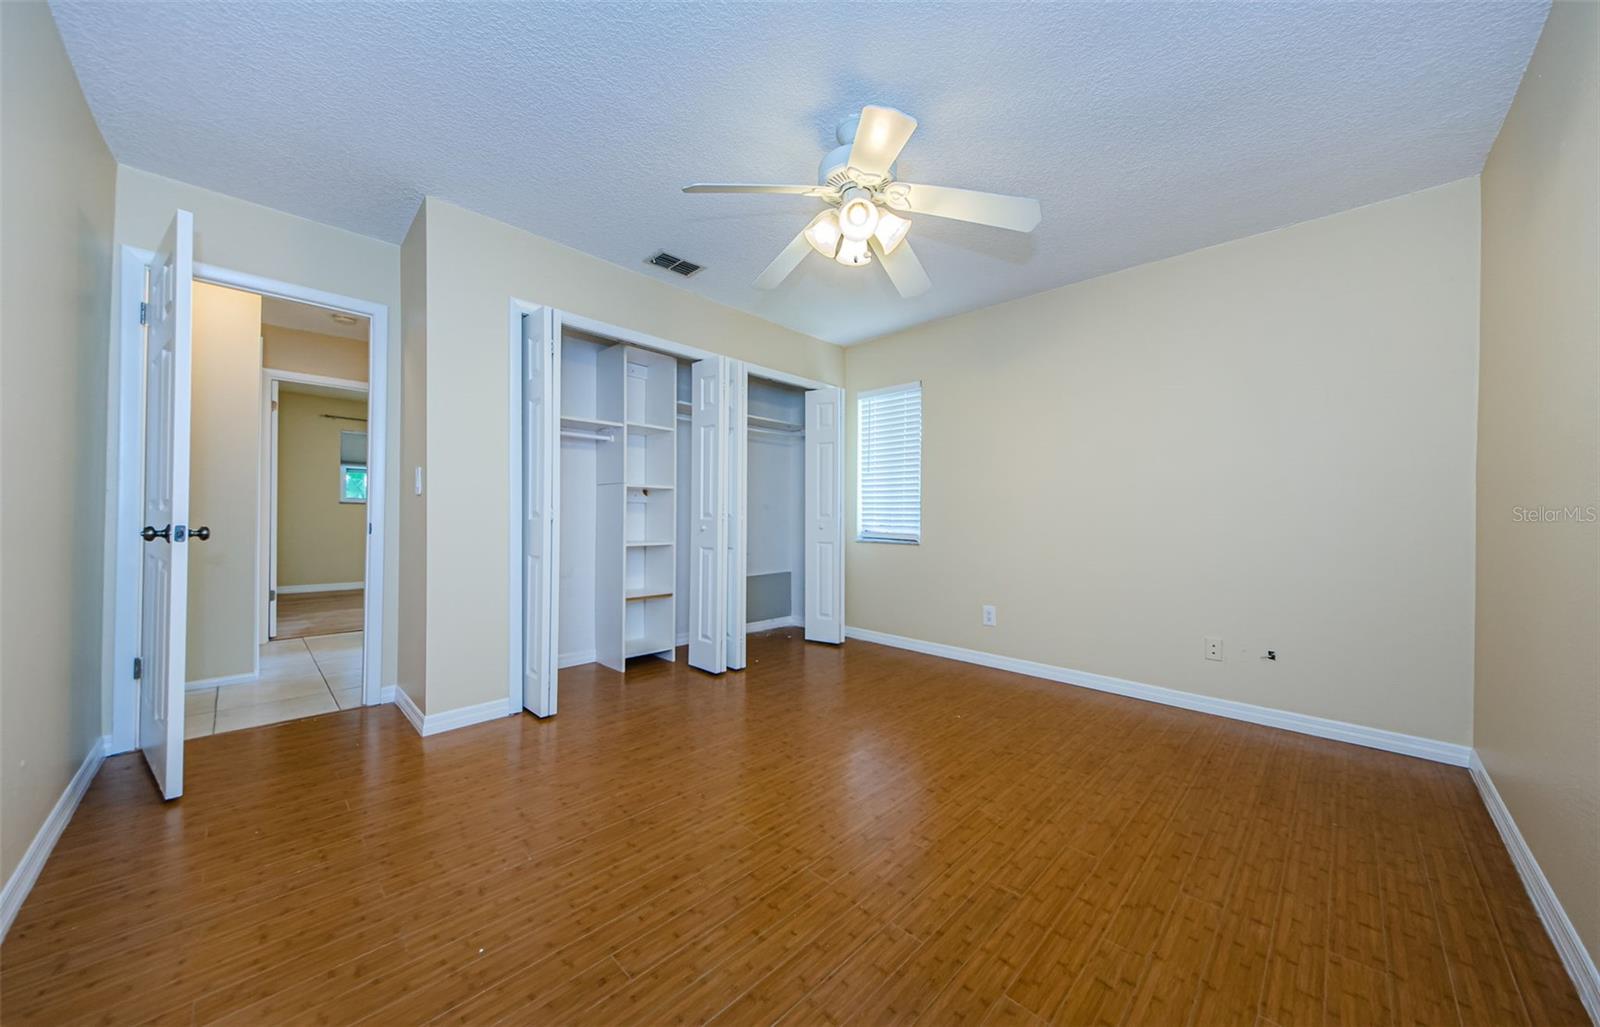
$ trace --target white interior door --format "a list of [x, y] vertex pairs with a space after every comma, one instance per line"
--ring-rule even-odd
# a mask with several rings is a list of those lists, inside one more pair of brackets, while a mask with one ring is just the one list
[[746, 591], [748, 536], [747, 532], [748, 480], [748, 368], [742, 361], [729, 360], [727, 379], [728, 440], [727, 541], [727, 637], [726, 666], [734, 671], [747, 666], [746, 645], [747, 621]]
[[842, 466], [843, 423], [842, 389], [824, 388], [805, 392], [805, 639], [840, 644], [844, 637]]
[[278, 587], [278, 509], [279, 449], [279, 382], [274, 379], [269, 382], [268, 441], [268, 480], [266, 512], [268, 531], [267, 578], [267, 638], [276, 638], [278, 627], [277, 591]]
[[727, 635], [726, 626], [727, 603], [725, 598], [727, 543], [726, 499], [727, 483], [727, 391], [725, 359], [716, 357], [694, 362], [692, 369], [689, 559], [689, 628], [688, 661], [691, 666], [718, 675], [726, 670]]
[[139, 745], [166, 800], [182, 794], [185, 689], [191, 382], [192, 270], [193, 224], [190, 212], [178, 211], [149, 267], [146, 307], [144, 472], [141, 624]]
[[558, 349], [559, 325], [556, 313], [547, 308], [522, 317], [523, 402], [522, 407], [523, 492], [522, 499], [523, 604], [523, 705], [537, 716], [548, 717], [557, 713], [556, 618], [555, 583], [557, 579], [556, 522], [559, 500], [557, 493], [556, 456], [559, 434]]

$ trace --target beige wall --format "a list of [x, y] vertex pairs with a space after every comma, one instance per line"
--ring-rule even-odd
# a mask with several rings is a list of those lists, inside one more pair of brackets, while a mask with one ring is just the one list
[[[849, 393], [921, 379], [924, 399], [923, 544], [849, 544], [847, 618], [855, 626], [1458, 743], [1471, 741], [1474, 395], [1477, 359], [1478, 197], [1476, 180], [1463, 181], [1136, 268], [924, 326], [846, 350]], [[1224, 638], [1225, 661], [1203, 660], [1204, 636]], [[980, 605], [998, 605], [998, 627], [981, 627]]]
[[425, 711], [430, 714], [504, 698], [509, 671], [507, 598], [513, 567], [507, 552], [509, 505], [508, 304], [515, 297], [822, 380], [843, 382], [841, 349], [759, 319], [431, 197], [425, 203], [426, 470], [427, 492]]
[[208, 526], [213, 534], [207, 542], [190, 545], [187, 650], [187, 679], [192, 682], [252, 673], [256, 667], [258, 595], [256, 589], [259, 528], [259, 481], [261, 377], [261, 296], [198, 282], [194, 286], [190, 486], [190, 524]]
[[400, 436], [400, 459], [396, 477], [400, 484], [397, 512], [401, 587], [398, 595], [397, 684], [420, 709], [425, 706], [427, 511], [425, 497], [415, 493], [414, 470], [425, 463], [427, 438], [426, 373], [427, 368], [426, 211], [420, 208], [401, 246], [401, 272], [404, 301], [402, 309]]
[[[1482, 177], [1482, 348], [1478, 435], [1477, 544], [1477, 612], [1475, 746], [1540, 865], [1594, 959], [1600, 960], [1600, 527], [1594, 520], [1600, 497], [1600, 140], [1600, 6], [1557, 2]], [[1552, 521], [1524, 512], [1542, 507], [1558, 511]]]
[[4, 222], [0, 283], [0, 579], [0, 879], [8, 879], [56, 801], [102, 734], [104, 564], [107, 360], [115, 165], [87, 109], [47, 8], [41, 3], [0, 3], [0, 222]]
[[366, 341], [266, 324], [261, 327], [264, 366], [276, 369], [338, 378], [350, 381], [367, 381], [369, 374], [368, 346]]
[[367, 406], [364, 398], [345, 399], [280, 391], [278, 463], [278, 583], [280, 590], [287, 586], [358, 582], [364, 580], [366, 505], [339, 502], [341, 431], [366, 431]]
[[[158, 244], [176, 209], [188, 209], [195, 215], [196, 261], [389, 305], [389, 349], [392, 367], [398, 368], [400, 320], [399, 250], [397, 246], [126, 166], [116, 168], [115, 243], [150, 249]], [[394, 681], [399, 586], [397, 582], [386, 589], [384, 614], [383, 681]], [[391, 475], [388, 485], [385, 565], [389, 582], [395, 582], [400, 549], [395, 510], [400, 475]], [[392, 417], [386, 442], [390, 467], [398, 462], [399, 417]], [[400, 374], [392, 373], [387, 388], [389, 410], [399, 411]]]

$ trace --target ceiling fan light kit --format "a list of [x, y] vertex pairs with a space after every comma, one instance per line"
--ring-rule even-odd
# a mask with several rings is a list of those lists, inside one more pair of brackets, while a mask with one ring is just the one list
[[842, 120], [835, 131], [840, 145], [822, 158], [817, 185], [695, 184], [683, 188], [686, 193], [725, 193], [809, 195], [830, 205], [812, 220], [755, 280], [756, 288], [774, 289], [802, 262], [808, 248], [845, 266], [862, 268], [877, 258], [900, 295], [908, 299], [927, 291], [932, 285], [906, 238], [913, 221], [903, 214], [922, 214], [1029, 233], [1039, 224], [1041, 214], [1038, 200], [945, 187], [918, 185], [895, 181], [895, 162], [916, 127], [916, 120], [892, 107], [867, 106], [859, 114]]

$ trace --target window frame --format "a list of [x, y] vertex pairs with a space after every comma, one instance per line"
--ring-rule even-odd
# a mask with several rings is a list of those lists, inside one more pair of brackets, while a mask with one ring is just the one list
[[[897, 545], [921, 545], [923, 533], [923, 445], [922, 432], [924, 408], [923, 383], [918, 379], [893, 385], [858, 391], [855, 404], [856, 444], [856, 509], [855, 542]], [[864, 510], [863, 476], [866, 465], [867, 423], [864, 408], [868, 400], [876, 397], [915, 390], [918, 431], [916, 461], [917, 498], [916, 503], [916, 533], [914, 537], [901, 534], [868, 532], [863, 524]]]

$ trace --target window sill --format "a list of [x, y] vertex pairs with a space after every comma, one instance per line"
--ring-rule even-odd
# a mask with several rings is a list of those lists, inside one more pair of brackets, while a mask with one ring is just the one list
[[858, 535], [855, 539], [856, 542], [865, 543], [888, 544], [895, 545], [909, 545], [914, 546], [920, 544], [920, 540], [900, 539]]

